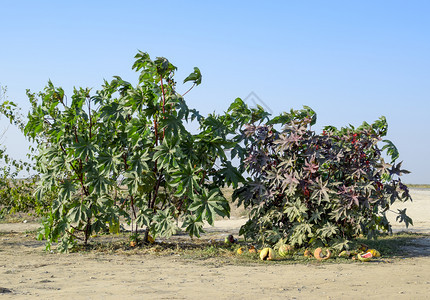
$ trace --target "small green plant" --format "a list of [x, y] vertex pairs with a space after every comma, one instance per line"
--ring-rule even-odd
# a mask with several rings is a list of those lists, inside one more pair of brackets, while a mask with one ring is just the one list
[[[402, 183], [399, 176], [409, 172], [400, 168], [402, 164], [395, 162], [398, 157], [398, 151], [390, 141], [381, 139], [387, 133], [387, 123], [383, 117], [372, 124], [365, 123], [358, 128], [350, 127], [338, 129], [331, 126], [326, 127], [320, 135], [310, 128], [316, 121], [316, 115], [312, 109], [306, 107], [302, 110], [282, 114], [261, 125], [249, 124], [244, 131], [246, 142], [246, 154], [241, 162], [250, 176], [242, 186], [234, 192], [233, 197], [238, 204], [250, 208], [250, 218], [240, 231], [246, 238], [260, 244], [274, 245], [280, 240], [299, 246], [330, 246], [336, 249], [348, 248], [351, 241], [363, 234], [368, 237], [375, 237], [381, 232], [391, 232], [391, 227], [386, 216], [390, 211], [390, 206], [397, 201], [411, 200], [407, 186]], [[409, 225], [412, 221], [406, 214], [405, 209], [397, 212], [399, 221]], [[386, 163], [382, 156], [384, 149], [391, 158], [391, 164]], [[280, 124], [282, 129], [276, 130]], [[383, 141], [383, 147], [378, 146]]]

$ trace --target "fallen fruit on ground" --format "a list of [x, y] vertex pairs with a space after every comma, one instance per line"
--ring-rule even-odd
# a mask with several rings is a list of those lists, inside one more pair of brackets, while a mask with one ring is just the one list
[[366, 252], [368, 250], [368, 246], [365, 244], [360, 244], [359, 248], [358, 249], [359, 251]]
[[326, 249], [324, 254], [322, 248], [317, 248], [314, 252], [314, 257], [318, 260], [326, 260], [330, 258], [331, 256], [331, 254], [330, 250]]
[[263, 260], [270, 260], [274, 259], [275, 255], [275, 253], [273, 249], [269, 248], [264, 248], [260, 253], [260, 259]]
[[135, 247], [137, 245], [136, 241], [130, 241], [130, 247]]
[[243, 253], [244, 249], [241, 247], [237, 249], [237, 254], [241, 255]]
[[248, 250], [250, 254], [251, 253], [257, 253], [257, 251], [255, 247], [254, 246], [250, 246]]
[[312, 255], [311, 251], [307, 250], [304, 251], [304, 256], [307, 257], [312, 257]]
[[345, 250], [341, 252], [340, 252], [338, 256], [341, 257], [349, 257], [351, 256], [351, 252], [346, 250]]
[[237, 238], [236, 240], [233, 235], [230, 235], [226, 237], [224, 241], [226, 245], [227, 244], [233, 244], [237, 242]]
[[376, 258], [380, 257], [381, 255], [379, 251], [375, 249], [369, 249], [368, 252], [372, 253], [372, 256]]
[[371, 252], [367, 252], [363, 254], [358, 254], [357, 257], [360, 261], [365, 262], [370, 261], [373, 256]]
[[294, 247], [290, 245], [284, 244], [280, 246], [278, 252], [281, 257], [285, 257], [289, 255], [293, 254], [294, 250]]

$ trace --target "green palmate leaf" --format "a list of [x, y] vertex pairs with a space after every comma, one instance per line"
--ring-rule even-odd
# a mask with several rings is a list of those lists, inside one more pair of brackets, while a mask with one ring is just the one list
[[106, 152], [102, 152], [97, 158], [97, 168], [100, 170], [101, 174], [105, 174], [107, 175], [113, 172], [114, 173], [118, 173], [119, 169], [118, 169], [122, 162], [122, 156], [120, 152], [119, 153], [115, 153], [113, 149], [107, 149], [107, 151]]
[[282, 239], [282, 234], [277, 230], [265, 230], [264, 233], [264, 244], [274, 244], [278, 243], [278, 241]]
[[42, 150], [40, 154], [42, 156], [49, 161], [51, 161], [57, 159], [57, 158], [62, 156], [63, 153], [62, 152], [59, 148], [55, 146], [50, 146], [52, 147], [47, 147], [47, 148]]
[[141, 179], [142, 179], [136, 171], [128, 171], [123, 174], [124, 178], [122, 182], [122, 184], [126, 185], [128, 188], [130, 194], [132, 195], [136, 194], [140, 185], [142, 184]]
[[133, 141], [137, 141], [140, 139], [144, 138], [148, 135], [150, 131], [148, 130], [150, 126], [145, 118], [141, 117], [137, 118], [139, 119], [133, 119], [127, 124], [126, 131], [129, 136]]
[[176, 221], [174, 217], [172, 215], [170, 210], [168, 209], [164, 209], [166, 210], [159, 210], [154, 217], [154, 223], [152, 229], [153, 227], [154, 236], [159, 236], [167, 238], [176, 233], [177, 229]]
[[160, 125], [161, 129], [165, 131], [166, 134], [171, 135], [177, 138], [181, 136], [179, 135], [185, 131], [185, 129], [182, 123], [182, 120], [174, 116], [169, 115], [161, 120], [160, 121]]
[[153, 210], [152, 210], [148, 208], [146, 209], [142, 209], [139, 213], [138, 217], [136, 219], [136, 223], [141, 227], [145, 227], [143, 226], [149, 227], [151, 226], [153, 215], [154, 215]]
[[232, 185], [235, 190], [237, 188], [239, 183], [243, 181], [243, 177], [242, 176], [235, 167], [234, 168], [231, 163], [232, 162], [226, 161], [222, 163], [222, 167], [219, 171], [218, 169], [217, 175], [222, 179], [220, 180], [225, 180], [225, 182], [228, 186]]
[[372, 124], [372, 127], [377, 133], [380, 137], [386, 136], [388, 128], [388, 124], [386, 118], [383, 116], [382, 116]]
[[397, 147], [391, 142], [392, 141], [386, 140], [381, 141], [385, 143], [385, 145], [381, 148], [381, 152], [382, 151], [386, 150], [386, 152], [391, 158], [391, 163], [393, 164], [399, 157], [399, 153]]
[[190, 74], [187, 78], [185, 78], [183, 82], [185, 83], [186, 82], [191, 81], [195, 84], [197, 85], [201, 84], [202, 78], [201, 72], [200, 72], [199, 68], [195, 67], [194, 68], [194, 72]]
[[[145, 89], [141, 86], [137, 86], [136, 89], [132, 89], [128, 90], [128, 93], [126, 97], [125, 96], [126, 100], [125, 106], [127, 107], [131, 107], [133, 112], [139, 112], [143, 111], [148, 102], [149, 102], [153, 103], [155, 98], [157, 97], [153, 90], [149, 90], [149, 91]], [[133, 122], [134, 120], [135, 119], [131, 120]]]
[[71, 107], [73, 109], [77, 112], [82, 112], [82, 108], [87, 98], [88, 95], [89, 97], [89, 89], [85, 89], [81, 88], [79, 90], [75, 88], [74, 88]]
[[72, 194], [76, 191], [75, 183], [71, 180], [64, 180], [64, 181], [60, 186], [60, 191], [59, 196], [61, 200], [61, 202], [67, 201], [70, 199], [71, 199]]
[[68, 168], [70, 166], [68, 166], [64, 155], [62, 154], [64, 153], [59, 153], [59, 156], [51, 160], [51, 165], [53, 169], [58, 170], [63, 170]]
[[106, 232], [108, 229], [110, 233], [113, 233], [118, 234], [120, 229], [119, 222], [118, 224], [118, 228], [116, 228], [117, 224], [108, 222], [108, 224], [99, 219], [96, 219], [91, 225], [89, 228], [91, 228], [91, 232], [93, 233], [97, 233], [102, 231], [105, 232]]
[[337, 226], [333, 224], [329, 223], [326, 223], [324, 226], [316, 231], [316, 235], [321, 238], [324, 239], [329, 238], [338, 234], [339, 230]]
[[121, 96], [122, 96], [126, 95], [128, 90], [132, 89], [132, 85], [128, 82], [123, 80], [120, 76], [113, 76], [115, 79], [112, 81], [115, 82], [115, 85]]
[[312, 126], [316, 124], [317, 119], [317, 115], [315, 111], [311, 108], [308, 106], [304, 105], [303, 108], [303, 109], [306, 113], [307, 117], [311, 119], [310, 125]]
[[100, 118], [107, 120], [124, 122], [125, 120], [126, 115], [124, 109], [121, 107], [120, 103], [114, 102], [112, 102], [107, 105], [102, 107], [101, 112]]
[[347, 239], [343, 239], [339, 238], [341, 239], [335, 239], [333, 243], [332, 248], [338, 250], [347, 249], [347, 251], [350, 247], [351, 241]]
[[302, 245], [308, 240], [312, 233], [312, 227], [315, 225], [304, 223], [300, 223], [302, 224], [295, 225], [293, 228], [293, 232], [291, 236], [291, 242], [293, 245], [298, 244], [298, 245]]
[[213, 225], [214, 217], [217, 215], [224, 217], [225, 216], [229, 216], [228, 206], [224, 205], [227, 201], [218, 189], [213, 189], [209, 191], [206, 189], [202, 189], [200, 194], [194, 195], [193, 199], [193, 203], [189, 206], [188, 210], [195, 213], [198, 221], [207, 221], [211, 225]]
[[146, 174], [151, 171], [148, 165], [148, 161], [151, 159], [149, 154], [150, 154], [148, 150], [147, 150], [143, 152], [137, 152], [136, 154], [132, 156], [128, 162], [128, 165], [131, 166], [132, 170], [139, 174]]
[[185, 228], [185, 230], [192, 238], [193, 236], [200, 237], [201, 232], [202, 233], [204, 233], [203, 226], [203, 222], [198, 220], [196, 216], [194, 215], [187, 215], [184, 220], [183, 225], [182, 223], [182, 228]]
[[57, 246], [57, 250], [60, 252], [68, 253], [74, 246], [75, 248], [76, 243], [73, 237], [68, 235], [64, 235], [60, 241]]
[[307, 106], [303, 106], [303, 110], [292, 110], [288, 113], [284, 112], [279, 115], [274, 117], [266, 123], [269, 125], [275, 124], [279, 124], [284, 125], [290, 123], [295, 120], [302, 120], [306, 118], [310, 118], [310, 125], [315, 125], [317, 116], [314, 110]]
[[243, 205], [246, 209], [252, 202], [254, 198], [254, 190], [247, 185], [244, 185], [234, 190], [232, 197], [232, 201], [236, 203], [238, 207], [239, 206]]
[[100, 175], [99, 176], [91, 177], [91, 180], [88, 184], [87, 182], [87, 186], [92, 186], [93, 188], [93, 193], [97, 195], [100, 195], [107, 194], [112, 185], [112, 183], [110, 179], [104, 176]]
[[173, 173], [173, 177], [174, 179], [170, 182], [170, 186], [176, 187], [176, 196], [182, 196], [185, 194], [191, 196], [200, 190], [200, 185], [198, 182], [200, 178], [197, 171], [191, 164], [191, 162], [186, 163], [188, 164], [182, 165], [182, 169], [181, 169]]
[[177, 118], [184, 121], [188, 122], [190, 113], [192, 113], [191, 121], [195, 120], [194, 119], [199, 117], [199, 115], [197, 111], [193, 109], [189, 109], [185, 101], [180, 95], [176, 94], [175, 95], [171, 97], [175, 100], [174, 103], [175, 108], [176, 106], [177, 114]]
[[[197, 162], [201, 160], [202, 157], [196, 146], [196, 145], [192, 136], [187, 137], [189, 138], [185, 138], [181, 140], [180, 147], [181, 152], [183, 157], [186, 157], [189, 161], [193, 162]], [[207, 156], [203, 156], [203, 158], [205, 157]]]
[[157, 161], [159, 168], [165, 168], [168, 170], [175, 168], [177, 164], [176, 158], [180, 155], [178, 144], [178, 139], [174, 138], [169, 140], [164, 138], [162, 144], [154, 148], [155, 152], [153, 156], [153, 160]]
[[74, 223], [85, 222], [88, 218], [90, 214], [90, 212], [87, 207], [83, 204], [78, 204], [70, 209], [67, 215], [68, 221], [69, 219], [71, 223]]
[[309, 218], [309, 222], [312, 223], [318, 223], [318, 221], [320, 221], [322, 217], [323, 213], [319, 211], [313, 211], [311, 217]]
[[189, 109], [190, 114], [191, 112], [191, 118], [190, 116], [191, 121], [197, 120], [198, 123], [201, 123], [203, 120], [204, 119], [202, 115], [195, 109]]
[[157, 69], [157, 73], [161, 76], [165, 76], [169, 73], [177, 69], [176, 68], [176, 67], [171, 64], [166, 58], [162, 57], [157, 57], [154, 63]]
[[52, 188], [55, 184], [56, 174], [52, 171], [48, 171], [42, 175], [41, 178], [41, 185], [45, 188], [43, 189], [48, 190]]
[[228, 159], [227, 158], [225, 154], [225, 150], [231, 148], [235, 144], [224, 139], [218, 136], [212, 136], [212, 134], [206, 134], [204, 135], [200, 135], [196, 140], [197, 145], [198, 143], [198, 147], [200, 147], [206, 152], [210, 155], [214, 157], [219, 157], [223, 159], [224, 160]]
[[79, 141], [81, 142], [75, 144], [71, 147], [75, 150], [75, 157], [78, 158], [85, 160], [85, 159], [89, 158], [93, 159], [96, 154], [97, 150], [97, 146], [88, 141], [84, 140]]
[[[207, 117], [203, 119], [202, 120], [200, 124], [201, 128], [206, 132], [210, 132], [213, 133], [209, 136], [214, 138], [216, 142], [218, 137], [218, 139], [225, 139], [227, 131], [222, 119], [218, 118], [213, 114], [212, 114]], [[208, 136], [206, 135], [205, 139], [208, 139]]]
[[404, 209], [398, 209], [398, 216], [396, 217], [396, 221], [398, 221], [400, 223], [404, 222], [407, 229], [409, 225], [413, 225], [413, 223], [412, 219], [408, 216], [406, 214], [406, 208]]
[[251, 111], [246, 104], [241, 98], [236, 98], [233, 102], [229, 107], [227, 111], [231, 113], [235, 116], [242, 117], [246, 116], [251, 114]]
[[153, 63], [151, 59], [150, 58], [149, 54], [145, 52], [139, 51], [135, 56], [135, 62], [133, 65], [132, 69], [136, 70], [137, 71], [141, 70], [142, 68], [146, 68], [152, 65]]
[[284, 212], [287, 215], [291, 222], [295, 221], [296, 220], [303, 220], [303, 218], [307, 216], [307, 212], [308, 210], [305, 204], [301, 203], [297, 199], [297, 201], [293, 203], [289, 202], [285, 205]]

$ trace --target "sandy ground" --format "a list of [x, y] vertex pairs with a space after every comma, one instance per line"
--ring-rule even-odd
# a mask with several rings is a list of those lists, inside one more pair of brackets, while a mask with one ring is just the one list
[[[74, 299], [279, 299], [312, 299], [316, 298], [331, 299], [430, 299], [430, 240], [421, 241], [421, 247], [413, 257], [382, 260], [366, 263], [343, 264], [311, 262], [307, 264], [296, 264], [290, 265], [268, 262], [245, 265], [238, 265], [213, 259], [191, 261], [176, 255], [166, 256], [156, 256], [136, 252], [131, 255], [95, 253], [51, 254], [43, 252], [43, 243], [34, 240], [31, 235], [25, 235], [25, 231], [35, 229], [37, 224], [0, 224], [0, 299], [51, 299], [55, 298]], [[398, 208], [407, 207], [409, 215], [413, 218], [415, 226], [408, 230], [430, 234], [430, 190], [413, 189], [412, 194], [414, 202]], [[208, 228], [208, 235], [218, 232], [220, 236], [236, 232], [245, 219], [239, 219], [217, 221], [214, 228]], [[403, 230], [402, 226], [394, 225], [396, 231]]]

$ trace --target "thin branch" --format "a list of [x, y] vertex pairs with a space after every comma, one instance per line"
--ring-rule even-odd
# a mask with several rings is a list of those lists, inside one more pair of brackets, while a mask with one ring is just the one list
[[162, 175], [163, 169], [164, 168], [162, 168], [159, 173], [159, 176], [155, 187], [152, 201], [150, 202], [150, 206], [149, 208], [153, 209], [154, 213], [155, 211], [155, 205], [156, 199], [158, 195], [159, 187], [160, 189], [161, 182], [163, 178], [163, 173]]
[[[75, 173], [78, 177], [80, 181], [81, 185], [82, 188], [86, 196], [90, 195], [89, 194], [88, 190], [85, 187], [83, 179], [83, 175], [80, 173], [78, 171], [73, 165], [72, 162], [69, 162], [69, 164]], [[60, 147], [64, 154], [67, 155], [67, 153], [64, 148], [62, 144], [60, 142]], [[81, 160], [80, 163], [82, 165], [82, 162]], [[82, 168], [82, 166], [81, 165], [81, 170]]]
[[190, 88], [181, 96], [183, 97], [195, 87], [196, 85], [194, 82], [192, 86], [190, 87], [192, 88]]

